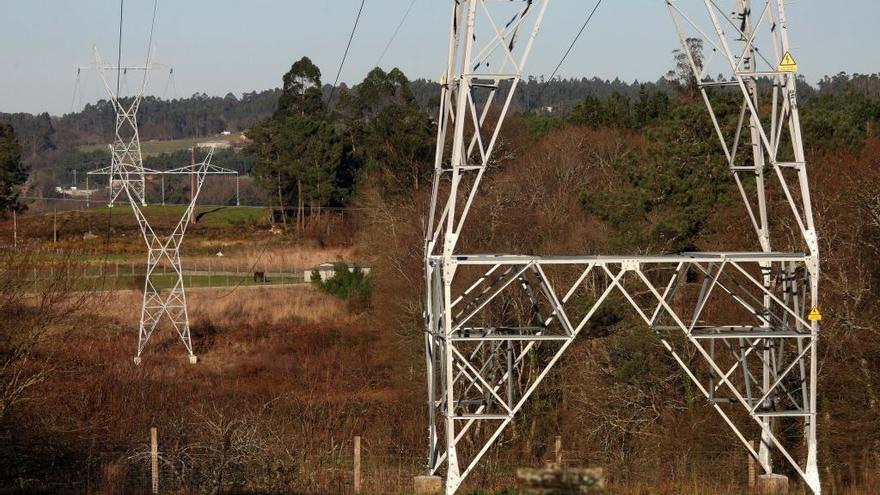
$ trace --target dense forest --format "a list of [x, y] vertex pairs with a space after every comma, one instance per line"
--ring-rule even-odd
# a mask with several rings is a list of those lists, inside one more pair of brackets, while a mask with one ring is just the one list
[[[546, 80], [532, 76], [522, 81], [512, 103], [513, 111], [529, 117], [532, 128], [560, 125], [567, 120], [599, 126], [611, 124], [637, 127], [646, 116], [639, 113], [646, 97], [657, 98], [674, 96], [675, 89], [668, 75], [653, 82], [640, 83], [594, 78]], [[0, 122], [10, 124], [15, 131], [25, 164], [32, 172], [31, 182], [42, 195], [51, 196], [55, 186], [67, 183], [74, 170], [79, 174], [105, 165], [109, 158], [106, 152], [81, 152], [79, 146], [109, 143], [113, 138], [114, 113], [109, 101], [101, 100], [75, 112], [58, 117], [47, 114], [0, 114]], [[283, 88], [236, 95], [230, 94], [221, 97], [196, 94], [188, 98], [165, 100], [151, 96], [144, 99], [138, 117], [141, 140], [161, 140], [217, 136], [221, 131], [244, 132], [271, 118], [277, 118], [279, 103], [285, 92]], [[834, 131], [839, 119], [855, 117], [870, 126], [871, 100], [880, 94], [880, 76], [842, 74], [823, 78], [815, 87], [800, 79], [799, 91], [805, 105], [821, 108], [824, 121], [812, 124], [827, 126], [818, 135], [822, 139], [852, 141], [859, 136], [844, 136], [858, 124], [850, 123]], [[405, 83], [404, 94], [395, 95], [395, 99], [406, 98], [410, 109], [417, 107], [429, 117], [433, 117], [439, 94], [438, 82], [421, 79], [410, 81], [396, 69], [387, 74], [378, 68], [364, 81], [351, 87], [342, 83], [336, 91], [330, 84], [321, 84], [317, 92], [338, 121], [364, 118], [357, 112], [369, 112], [368, 106], [386, 103], [377, 101], [353, 103], [362, 107], [352, 110], [351, 95], [358, 95], [361, 85], [377, 85], [376, 77], [393, 77]], [[361, 166], [348, 163], [342, 167], [349, 178], [338, 177], [332, 194], [304, 199], [309, 203], [322, 202], [326, 205], [340, 205], [349, 195], [355, 176], [353, 169]], [[236, 162], [233, 168], [247, 174], [252, 170], [251, 158], [244, 157], [237, 159], [227, 158], [225, 162]], [[151, 157], [147, 166], [160, 169], [170, 163], [168, 159]], [[344, 132], [349, 123], [341, 123], [336, 132]], [[285, 204], [296, 204], [287, 198], [281, 198]], [[840, 105], [850, 105], [848, 110], [839, 109]], [[327, 102], [332, 93], [339, 97]], [[348, 147], [355, 135], [349, 134]]]

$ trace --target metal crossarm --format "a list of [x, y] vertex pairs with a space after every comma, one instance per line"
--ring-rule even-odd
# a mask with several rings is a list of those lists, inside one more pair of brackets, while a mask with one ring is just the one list
[[[151, 72], [154, 67], [152, 50], [150, 53], [147, 62], [144, 66], [132, 66], [118, 67], [103, 63], [96, 46], [94, 50], [95, 60], [93, 67], [99, 75], [116, 114], [114, 143], [109, 146], [111, 154], [111, 164], [109, 168], [92, 171], [88, 175], [109, 175], [109, 206], [113, 205], [126, 188], [142, 205], [146, 205], [145, 190], [145, 170], [143, 164], [137, 119], [137, 114], [144, 96]], [[130, 71], [138, 71], [144, 74], [135, 94], [125, 103], [113, 89], [107, 77], [108, 72], [126, 73]]]
[[[457, 252], [458, 243], [484, 174], [492, 166], [494, 146], [547, 6], [548, 1], [455, 0], [453, 6], [447, 67], [443, 76], [432, 197], [424, 240], [426, 365], [428, 378], [428, 473], [445, 475], [447, 495], [455, 492], [577, 338], [596, 331], [596, 314], [610, 304], [627, 306], [651, 330], [737, 440], [768, 474], [779, 470], [799, 476], [814, 493], [820, 493], [816, 438], [819, 255], [797, 107], [796, 75], [779, 67], [789, 47], [783, 0], [666, 1], [677, 32], [755, 234], [756, 251], [640, 256], [539, 256]], [[767, 180], [775, 180], [787, 206], [775, 215], [788, 216], [799, 235], [790, 252], [773, 251]], [[716, 97], [739, 97], [739, 118], [732, 132], [715, 111]], [[691, 37], [701, 40], [712, 52], [704, 61], [691, 50]], [[796, 423], [803, 430], [801, 441], [793, 441], [789, 429]], [[760, 447], [753, 448], [750, 438], [758, 438]]]

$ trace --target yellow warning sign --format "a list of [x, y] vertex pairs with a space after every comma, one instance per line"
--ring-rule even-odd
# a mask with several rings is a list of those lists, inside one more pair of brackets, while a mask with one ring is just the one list
[[786, 52], [783, 58], [778, 67], [778, 72], [794, 73], [798, 71], [798, 65], [793, 57], [790, 52]]
[[822, 316], [820, 312], [818, 307], [813, 307], [808, 316], [808, 320], [817, 322], [822, 320]]

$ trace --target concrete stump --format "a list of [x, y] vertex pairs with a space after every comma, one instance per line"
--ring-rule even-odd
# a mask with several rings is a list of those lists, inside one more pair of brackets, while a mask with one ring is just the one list
[[789, 492], [789, 482], [788, 477], [778, 474], [766, 474], [758, 476], [756, 486], [756, 492], [760, 495], [787, 495]]
[[417, 495], [436, 495], [441, 493], [443, 486], [443, 478], [436, 476], [416, 476], [414, 479], [414, 493]]
[[198, 357], [195, 355], [190, 355], [189, 358], [189, 362], [192, 364], [197, 364], [198, 362]]

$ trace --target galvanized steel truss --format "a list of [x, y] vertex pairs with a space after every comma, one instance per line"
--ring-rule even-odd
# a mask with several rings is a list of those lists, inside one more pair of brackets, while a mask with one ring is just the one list
[[[95, 68], [100, 77], [112, 105], [116, 113], [114, 143], [110, 145], [111, 157], [111, 164], [109, 168], [109, 205], [112, 206], [127, 187], [129, 191], [142, 205], [146, 205], [145, 196], [145, 182], [143, 162], [139, 138], [137, 115], [151, 72], [155, 65], [152, 61], [153, 56], [151, 51], [146, 64], [142, 66], [114, 66], [102, 62], [99, 52], [95, 47]], [[115, 92], [108, 79], [108, 73], [116, 72], [117, 79], [130, 71], [143, 73], [142, 81], [128, 102], [123, 102], [118, 93], [118, 86]]]
[[[817, 357], [818, 321], [808, 313], [818, 306], [819, 255], [797, 107], [796, 76], [777, 67], [790, 48], [783, 0], [728, 1], [724, 11], [715, 0], [666, 1], [699, 93], [705, 103], [757, 238], [758, 252], [692, 253], [663, 256], [592, 256], [550, 257], [461, 253], [457, 247], [466, 220], [497, 143], [498, 135], [549, 1], [492, 2], [488, 0], [456, 0], [453, 5], [447, 69], [443, 78], [433, 190], [425, 237], [426, 309], [425, 345], [428, 377], [429, 473], [445, 472], [447, 494], [454, 493], [578, 336], [594, 329], [593, 317], [608, 304], [628, 305], [642, 319], [739, 441], [768, 474], [781, 467], [800, 476], [814, 493], [820, 492], [816, 450]], [[774, 212], [773, 218], [790, 222], [795, 240], [779, 239], [798, 252], [775, 252], [771, 243], [771, 224], [767, 190], [771, 180], [782, 194], [786, 211]], [[740, 113], [735, 122], [724, 121], [714, 110], [718, 95], [740, 99]], [[699, 38], [712, 51], [704, 61], [696, 57], [688, 38]], [[791, 427], [801, 432], [800, 441], [792, 441]], [[753, 448], [750, 438], [758, 438], [759, 448]]]
[[[192, 345], [180, 252], [186, 230], [192, 219], [199, 195], [207, 175], [237, 175], [237, 172], [210, 164], [215, 150], [212, 146], [203, 162], [165, 171], [147, 169], [143, 165], [137, 120], [137, 115], [149, 78], [149, 73], [155, 65], [151, 62], [152, 53], [144, 66], [117, 67], [104, 64], [95, 48], [96, 67], [116, 113], [115, 142], [109, 146], [111, 157], [111, 166], [89, 172], [88, 175], [104, 175], [109, 177], [108, 183], [111, 208], [123, 192], [136, 217], [148, 250], [137, 352], [134, 362], [140, 365], [142, 353], [148, 341], [162, 319], [166, 316], [186, 348], [191, 362], [197, 362]], [[151, 175], [171, 175], [190, 176], [192, 180], [191, 200], [171, 234], [164, 236], [157, 234], [141, 208], [146, 206], [146, 177]], [[144, 71], [143, 80], [136, 93], [127, 104], [123, 103], [108, 81], [107, 72]], [[157, 281], [159, 276], [165, 274], [155, 271], [164, 262], [171, 267], [174, 283], [165, 293]]]
[[[235, 171], [215, 166], [210, 163], [215, 149], [211, 148], [203, 162], [165, 171], [141, 168], [140, 177], [155, 175], [192, 176], [194, 189], [191, 193], [191, 199], [180, 219], [171, 233], [167, 235], [157, 234], [145, 215], [141, 204], [145, 198], [135, 193], [137, 187], [125, 180], [121, 180], [121, 186], [127, 197], [140, 227], [148, 252], [144, 286], [137, 353], [135, 363], [141, 363], [141, 355], [148, 341], [162, 319], [166, 316], [183, 343], [192, 362], [197, 361], [192, 346], [180, 250], [188, 226], [191, 222], [196, 204], [207, 175], [237, 175]], [[166, 273], [157, 271], [164, 261], [172, 269], [173, 285], [165, 292], [157, 281], [160, 276], [164, 277]], [[115, 172], [110, 167], [89, 173], [96, 175], [110, 175]]]

